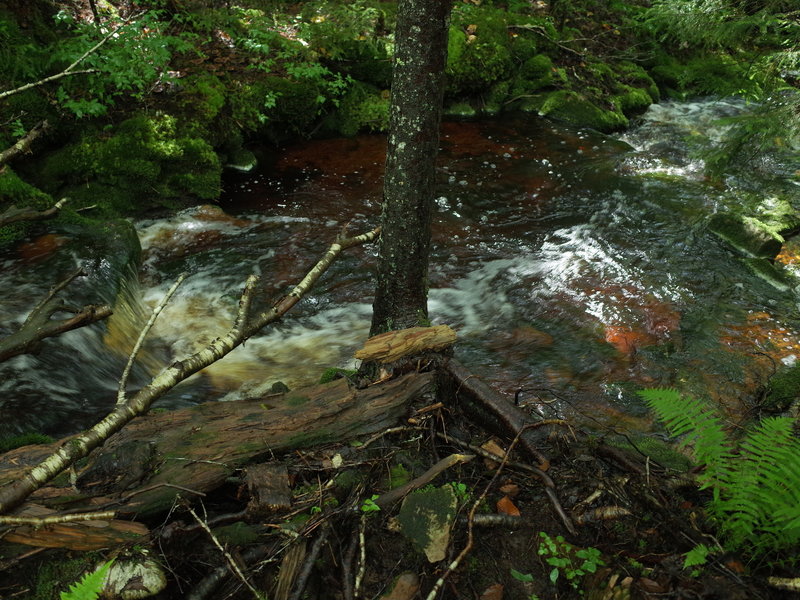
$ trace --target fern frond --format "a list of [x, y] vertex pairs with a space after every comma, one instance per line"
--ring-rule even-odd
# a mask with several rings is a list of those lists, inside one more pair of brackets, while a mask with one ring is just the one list
[[682, 396], [677, 390], [665, 388], [652, 388], [637, 392], [654, 412], [659, 420], [663, 422], [672, 437], [683, 437], [682, 446], [691, 448], [697, 462], [707, 467], [704, 474], [699, 478], [704, 487], [711, 485], [723, 485], [730, 480], [729, 460], [732, 456], [731, 445], [726, 435], [720, 419], [713, 408], [705, 402]]
[[86, 573], [79, 581], [70, 585], [68, 592], [61, 592], [60, 596], [60, 600], [96, 600], [102, 591], [107, 573], [114, 561], [113, 558], [102, 565], [96, 570], [90, 573]]

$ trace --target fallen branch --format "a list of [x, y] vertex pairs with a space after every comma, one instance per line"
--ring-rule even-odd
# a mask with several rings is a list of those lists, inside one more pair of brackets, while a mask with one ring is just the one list
[[38, 138], [49, 128], [49, 124], [47, 120], [43, 120], [37, 124], [15, 143], [9, 148], [0, 153], [0, 166], [10, 161], [29, 150], [34, 141]]
[[[104, 319], [112, 314], [111, 308], [106, 305], [88, 305], [78, 309], [66, 306], [63, 300], [55, 296], [76, 278], [86, 274], [82, 269], [78, 269], [57, 285], [53, 287], [46, 297], [32, 310], [18, 331], [0, 341], [0, 363], [12, 357], [23, 354], [35, 353], [40, 346], [42, 340], [95, 322]], [[72, 317], [61, 319], [52, 319], [53, 315], [60, 312], [72, 313]]]
[[64, 198], [54, 204], [51, 208], [41, 211], [37, 211], [29, 207], [18, 208], [13, 204], [0, 215], [0, 226], [8, 225], [15, 222], [24, 221], [32, 221], [48, 219], [54, 217], [63, 206], [67, 203], [68, 199]]
[[25, 474], [0, 489], [0, 515], [7, 512], [21, 503], [32, 493], [51, 480], [76, 461], [86, 456], [134, 418], [147, 412], [153, 402], [182, 381], [225, 356], [265, 326], [279, 319], [302, 298], [342, 251], [351, 247], [372, 241], [379, 235], [379, 229], [347, 239], [342, 232], [326, 253], [291, 292], [270, 309], [252, 317], [248, 315], [251, 298], [255, 288], [256, 277], [250, 276], [240, 299], [240, 310], [233, 327], [228, 333], [212, 341], [208, 346], [187, 358], [175, 362], [163, 371], [124, 404], [116, 406], [113, 411], [87, 431], [75, 436]]

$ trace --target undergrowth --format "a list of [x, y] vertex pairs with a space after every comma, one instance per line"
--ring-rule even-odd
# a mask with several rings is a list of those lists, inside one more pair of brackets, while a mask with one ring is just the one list
[[680, 395], [675, 389], [649, 389], [638, 392], [673, 437], [682, 437], [681, 446], [691, 448], [696, 460], [705, 469], [697, 476], [702, 488], [711, 490], [712, 496], [707, 512], [718, 527], [725, 550], [738, 550], [756, 559], [765, 559], [773, 563], [796, 563], [800, 556], [800, 441], [794, 434], [792, 419], [775, 417], [765, 419], [749, 430], [741, 440], [736, 440], [724, 429], [721, 417], [709, 403]]

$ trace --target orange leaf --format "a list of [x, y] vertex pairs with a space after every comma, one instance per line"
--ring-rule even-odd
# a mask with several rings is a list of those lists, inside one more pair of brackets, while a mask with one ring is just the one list
[[516, 497], [519, 493], [520, 489], [518, 485], [513, 483], [507, 483], [500, 487], [499, 490], [506, 495], [511, 498]]
[[521, 513], [508, 496], [503, 496], [497, 503], [496, 505], [498, 513], [513, 516], [520, 516]]
[[504, 585], [497, 583], [487, 587], [481, 595], [479, 600], [503, 600]]

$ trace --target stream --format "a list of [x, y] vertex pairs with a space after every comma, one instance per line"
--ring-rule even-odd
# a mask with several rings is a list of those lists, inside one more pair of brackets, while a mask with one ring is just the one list
[[[614, 426], [649, 432], [654, 425], [635, 391], [647, 386], [668, 386], [711, 399], [735, 419], [746, 415], [774, 370], [800, 358], [796, 267], [784, 266], [792, 284], [778, 287], [759, 277], [705, 225], [711, 213], [736, 205], [744, 193], [784, 191], [798, 164], [771, 164], [726, 177], [722, 183], [707, 180], [694, 150], [718, 143], [722, 128], [717, 119], [746, 110], [737, 100], [655, 104], [629, 131], [613, 136], [563, 126], [531, 115], [505, 115], [494, 120], [443, 123], [434, 223], [429, 305], [432, 322], [449, 324], [459, 333], [455, 356], [511, 400], [517, 389], [528, 407], [594, 427]], [[156, 322], [128, 386], [134, 391], [170, 362], [196, 350], [231, 327], [244, 280], [251, 272], [260, 275], [264, 291], [257, 296], [266, 308], [299, 281], [348, 221], [352, 234], [370, 230], [379, 220], [385, 137], [364, 135], [353, 138], [310, 141], [263, 153], [258, 172], [229, 174], [219, 207], [195, 207], [166, 218], [136, 222], [145, 257], [138, 277], [128, 277], [121, 294], [103, 300], [115, 303], [115, 314], [107, 323], [77, 330], [47, 341], [40, 355], [17, 357], [0, 365], [0, 435], [37, 429], [58, 437], [92, 424], [115, 404], [117, 383], [131, 347], [149, 312], [182, 271], [190, 274]], [[307, 297], [284, 320], [172, 391], [156, 405], [169, 408], [265, 394], [276, 380], [293, 387], [314, 383], [327, 366], [353, 367], [352, 353], [362, 345], [369, 328], [376, 247], [370, 246], [347, 251]], [[66, 243], [58, 252], [30, 252], [32, 240], [0, 256], [0, 309], [7, 334], [58, 279], [85, 260]], [[84, 283], [86, 297], [102, 292]]]

